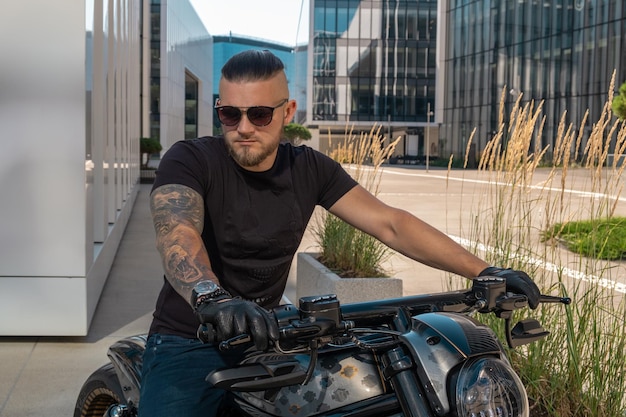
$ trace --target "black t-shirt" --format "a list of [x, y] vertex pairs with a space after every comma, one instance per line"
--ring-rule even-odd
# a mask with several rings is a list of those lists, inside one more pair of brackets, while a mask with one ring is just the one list
[[[336, 161], [306, 146], [295, 147], [288, 143], [280, 143], [275, 165], [266, 172], [251, 172], [240, 167], [230, 156], [222, 137], [205, 137], [177, 142], [168, 150], [159, 164], [153, 190], [165, 184], [180, 184], [192, 188], [203, 197], [205, 206], [205, 219], [202, 237], [208, 252], [212, 268], [220, 281], [220, 285], [235, 296], [254, 301], [267, 308], [278, 305], [283, 294], [292, 260], [316, 204], [328, 209], [357, 184]], [[186, 337], [194, 337], [199, 323], [190, 306], [166, 280], [158, 298], [150, 333], [174, 334]]]

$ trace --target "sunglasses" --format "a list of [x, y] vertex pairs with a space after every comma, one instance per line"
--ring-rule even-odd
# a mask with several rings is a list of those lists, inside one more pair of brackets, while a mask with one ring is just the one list
[[244, 113], [251, 123], [256, 126], [261, 127], [269, 125], [272, 121], [274, 110], [282, 106], [290, 100], [288, 99], [283, 99], [278, 105], [273, 107], [267, 106], [254, 106], [246, 108], [242, 108], [231, 106], [215, 106], [218, 118], [223, 125], [228, 126], [236, 126], [241, 120]]

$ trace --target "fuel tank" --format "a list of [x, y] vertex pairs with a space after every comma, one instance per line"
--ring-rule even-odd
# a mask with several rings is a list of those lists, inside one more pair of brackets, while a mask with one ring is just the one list
[[[384, 394], [384, 388], [373, 353], [356, 349], [324, 351], [320, 352], [311, 379], [304, 385], [299, 384], [256, 392], [238, 392], [234, 394], [238, 399], [238, 403], [245, 408], [245, 403], [272, 416], [304, 416], [322, 413], [337, 409]], [[297, 368], [306, 370], [309, 365], [310, 355], [293, 355], [288, 359], [298, 362]], [[274, 359], [269, 356], [263, 360], [271, 361]]]

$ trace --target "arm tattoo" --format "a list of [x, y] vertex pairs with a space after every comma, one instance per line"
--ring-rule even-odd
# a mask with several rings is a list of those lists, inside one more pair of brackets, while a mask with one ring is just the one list
[[185, 299], [189, 299], [189, 295], [194, 284], [203, 279], [217, 280], [211, 270], [208, 255], [202, 241], [201, 236], [204, 225], [204, 203], [202, 197], [194, 190], [186, 186], [175, 184], [170, 184], [159, 187], [152, 192], [150, 202], [151, 211], [156, 234], [157, 248], [162, 258], [165, 274], [172, 285]]
[[169, 233], [172, 226], [172, 221], [177, 222], [184, 220], [190, 221], [195, 228], [201, 233], [203, 228], [203, 204], [202, 197], [195, 191], [188, 187], [175, 184], [160, 186], [152, 193], [150, 202], [152, 215], [157, 235]]

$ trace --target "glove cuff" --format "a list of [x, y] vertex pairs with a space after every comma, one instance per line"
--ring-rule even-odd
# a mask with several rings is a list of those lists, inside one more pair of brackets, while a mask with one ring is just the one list
[[210, 303], [219, 304], [223, 302], [229, 301], [233, 299], [228, 292], [227, 293], [224, 289], [224, 293], [217, 295], [209, 295], [199, 296], [193, 309], [197, 311], [200, 306], [204, 304]]

